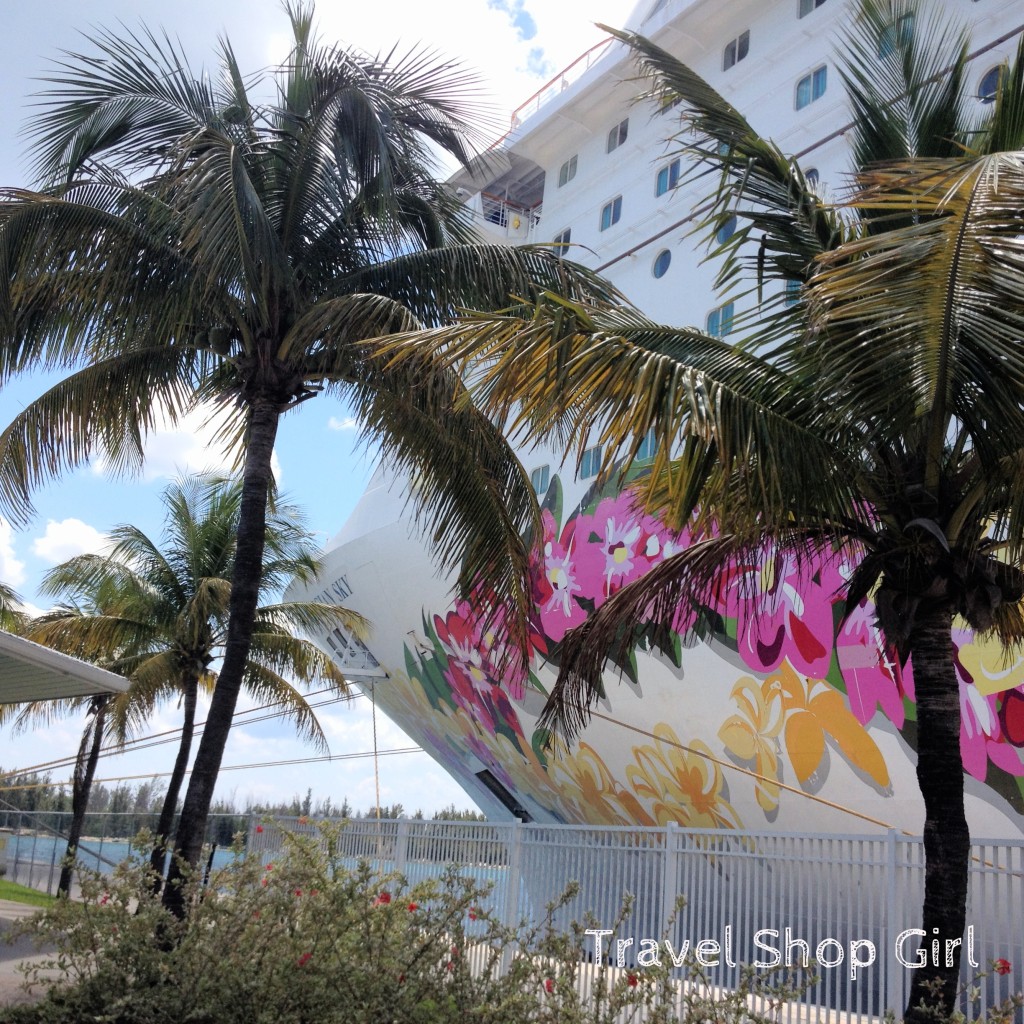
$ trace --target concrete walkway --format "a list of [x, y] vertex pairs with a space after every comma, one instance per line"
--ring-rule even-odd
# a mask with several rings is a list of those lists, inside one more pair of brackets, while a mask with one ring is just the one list
[[37, 1000], [42, 997], [42, 991], [39, 987], [30, 995], [23, 990], [24, 975], [17, 969], [18, 965], [28, 960], [44, 960], [50, 954], [37, 950], [30, 936], [21, 936], [12, 943], [7, 940], [13, 924], [17, 921], [35, 914], [40, 908], [16, 902], [0, 900], [0, 1007]]

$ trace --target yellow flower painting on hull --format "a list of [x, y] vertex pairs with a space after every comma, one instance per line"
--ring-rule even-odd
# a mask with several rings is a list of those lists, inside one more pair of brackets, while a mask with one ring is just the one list
[[568, 806], [572, 819], [581, 823], [594, 822], [606, 825], [636, 825], [653, 826], [659, 824], [644, 808], [635, 795], [617, 782], [604, 762], [589, 744], [580, 741], [574, 754], [564, 743], [559, 742], [553, 747], [549, 767], [550, 777], [564, 806]]
[[636, 796], [645, 803], [655, 822], [660, 825], [675, 822], [692, 828], [742, 828], [742, 823], [728, 799], [728, 790], [722, 770], [707, 745], [697, 739], [688, 745], [682, 743], [668, 724], [659, 722], [653, 729], [655, 744], [633, 748], [635, 763], [627, 768], [627, 774]]
[[761, 683], [750, 677], [744, 677], [733, 687], [732, 696], [740, 713], [727, 719], [719, 731], [719, 737], [735, 761], [757, 773], [757, 801], [769, 816], [778, 808], [782, 775], [779, 755], [784, 751], [801, 788], [814, 792], [823, 780], [827, 747], [832, 745], [849, 764], [881, 790], [888, 790], [891, 783], [883, 755], [865, 728], [850, 711], [842, 695], [823, 680], [805, 679], [785, 661]]

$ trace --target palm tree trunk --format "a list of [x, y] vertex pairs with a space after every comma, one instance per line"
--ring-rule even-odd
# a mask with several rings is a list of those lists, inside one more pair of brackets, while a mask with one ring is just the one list
[[184, 865], [195, 868], [200, 858], [213, 793], [243, 680], [259, 598], [265, 541], [267, 499], [272, 478], [271, 460], [280, 414], [278, 402], [259, 394], [251, 401], [235, 559], [232, 576], [227, 637], [224, 657], [182, 808], [175, 843], [175, 854], [169, 869], [163, 896], [164, 905], [178, 916], [184, 916], [185, 909], [182, 885]]
[[93, 699], [74, 768], [72, 791], [72, 818], [68, 836], [68, 844], [57, 887], [57, 896], [66, 898], [69, 894], [74, 867], [74, 860], [83, 829], [92, 784], [104, 734], [104, 725], [109, 697], [103, 696]]
[[915, 969], [905, 1019], [913, 1024], [946, 1019], [956, 1007], [960, 961], [960, 940], [964, 936], [970, 850], [970, 838], [964, 808], [964, 780], [960, 741], [961, 712], [951, 635], [952, 610], [945, 604], [921, 612], [909, 638], [916, 697], [918, 728], [917, 775], [925, 806], [924, 842], [926, 862], [921, 951], [928, 956], [926, 965]]
[[192, 676], [183, 682], [183, 719], [181, 740], [175, 762], [168, 783], [168, 787], [156, 827], [155, 841], [149, 864], [153, 873], [153, 893], [158, 893], [162, 884], [166, 849], [177, 809], [178, 798], [188, 765], [194, 731], [197, 700], [198, 677]]

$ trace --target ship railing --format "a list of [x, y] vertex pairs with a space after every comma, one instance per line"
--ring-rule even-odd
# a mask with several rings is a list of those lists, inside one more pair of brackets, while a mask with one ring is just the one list
[[482, 190], [466, 202], [466, 207], [479, 227], [489, 234], [497, 236], [512, 243], [525, 243], [533, 240], [540, 220], [540, 206], [529, 208], [500, 196]]
[[[923, 899], [924, 855], [922, 840], [892, 830], [877, 836], [653, 827], [605, 827], [483, 822], [399, 820], [354, 820], [341, 830], [337, 852], [354, 862], [364, 860], [382, 874], [398, 873], [412, 883], [437, 876], [453, 864], [489, 892], [482, 905], [506, 925], [541, 923], [555, 902], [554, 925], [571, 935], [573, 922], [597, 922], [586, 927], [616, 929], [614, 936], [603, 936], [599, 955], [594, 935], [580, 948], [580, 985], [603, 984], [618, 967], [617, 940], [634, 940], [622, 950], [625, 970], [643, 970], [643, 938], [657, 943], [662, 961], [667, 964], [666, 938], [677, 955], [686, 941], [692, 958], [703, 941], [703, 958], [719, 962], [705, 969], [710, 985], [738, 991], [743, 965], [767, 964], [778, 954], [800, 969], [805, 949], [819, 980], [776, 1013], [782, 1023], [824, 1019], [849, 1024], [880, 1020], [887, 1009], [902, 1011], [915, 972], [903, 962], [916, 960], [919, 938], [907, 932], [918, 927]], [[1016, 972], [1024, 960], [1024, 937], [1019, 926], [1020, 907], [1024, 905], [1024, 838], [976, 841], [972, 848], [967, 931], [963, 941], [962, 979], [978, 987], [982, 1005], [992, 1006], [1009, 993], [1009, 979], [985, 972], [996, 958], [1009, 961]], [[285, 819], [255, 836], [261, 855], [282, 842], [278, 829], [311, 828]], [[769, 996], [755, 996], [751, 1008], [758, 1013], [770, 1011]], [[574, 895], [559, 903], [571, 882], [580, 884]], [[685, 971], [680, 978], [679, 999], [683, 998]]]
[[[615, 40], [611, 37], [607, 37], [591, 47], [550, 80], [513, 111], [511, 118], [511, 131], [516, 130], [523, 122], [536, 113], [547, 103], [559, 95], [603, 57]], [[504, 141], [506, 136], [498, 142]]]

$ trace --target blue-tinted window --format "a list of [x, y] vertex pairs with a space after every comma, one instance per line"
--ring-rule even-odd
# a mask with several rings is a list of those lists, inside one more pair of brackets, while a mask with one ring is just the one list
[[797, 304], [800, 299], [802, 285], [799, 280], [791, 279], [786, 281], [785, 288], [785, 305], [790, 306]]
[[536, 494], [543, 496], [548, 490], [550, 475], [550, 465], [543, 465], [532, 470], [530, 476], [531, 484]]
[[984, 104], [990, 104], [994, 102], [998, 93], [1003, 71], [1002, 66], [996, 66], [988, 70], [982, 78], [979, 86], [978, 97]]
[[827, 0], [799, 0], [798, 17], [802, 18], [818, 7], [822, 6]]
[[655, 278], [659, 279], [665, 275], [671, 263], [671, 252], [667, 249], [663, 249], [656, 256], [652, 266], [652, 273]]
[[746, 30], [735, 39], [730, 41], [723, 50], [723, 70], [727, 70], [746, 57], [749, 52], [749, 30]]
[[602, 449], [600, 445], [587, 448], [582, 455], [580, 470], [580, 479], [588, 479], [597, 476], [601, 467], [602, 455]]
[[621, 145], [626, 141], [628, 134], [628, 119], [627, 117], [609, 131], [607, 139], [607, 152], [610, 153]]
[[723, 244], [735, 233], [737, 226], [737, 216], [731, 215], [719, 228], [716, 233], [716, 239], [719, 244]]
[[657, 173], [656, 182], [656, 196], [660, 196], [677, 187], [679, 181], [681, 170], [681, 162], [678, 158], [661, 168]]
[[558, 178], [558, 187], [562, 187], [575, 177], [577, 169], [578, 155], [573, 155], [571, 158], [561, 165]]
[[656, 447], [654, 428], [650, 428], [645, 435], [638, 448], [636, 458], [639, 460], [650, 460], [654, 458]]
[[621, 213], [622, 197], [620, 195], [602, 207], [600, 221], [600, 230], [605, 231], [620, 220]]
[[555, 248], [554, 250], [557, 255], [564, 256], [568, 250], [571, 237], [571, 228], [567, 228], [554, 237], [553, 241]]
[[807, 185], [812, 189], [818, 186], [820, 178], [820, 174], [818, 169], [813, 167], [806, 170], [804, 175]]
[[710, 311], [706, 320], [706, 330], [708, 334], [721, 338], [730, 333], [733, 327], [734, 313], [734, 302], [729, 302]]
[[798, 110], [803, 108], [819, 98], [825, 93], [827, 86], [827, 65], [822, 65], [799, 80], [797, 85], [795, 105]]

